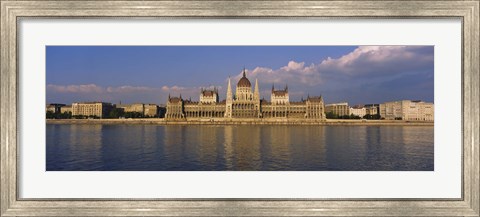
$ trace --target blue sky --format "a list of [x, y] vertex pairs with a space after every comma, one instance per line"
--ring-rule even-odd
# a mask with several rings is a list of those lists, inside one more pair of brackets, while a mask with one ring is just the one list
[[345, 101], [354, 104], [379, 103], [387, 101], [406, 99], [418, 99], [433, 102], [433, 79], [434, 73], [433, 60], [434, 50], [432, 46], [46, 46], [47, 62], [46, 67], [47, 103], [71, 103], [77, 101], [105, 101], [115, 103], [133, 103], [138, 102], [164, 104], [169, 94], [198, 100], [200, 88], [214, 86], [220, 88], [220, 98], [224, 100], [227, 80], [230, 76], [234, 87], [244, 67], [252, 85], [257, 77], [262, 97], [269, 100], [272, 83], [278, 88], [282, 88], [288, 83], [291, 101], [296, 101], [308, 95], [322, 95], [327, 103]]

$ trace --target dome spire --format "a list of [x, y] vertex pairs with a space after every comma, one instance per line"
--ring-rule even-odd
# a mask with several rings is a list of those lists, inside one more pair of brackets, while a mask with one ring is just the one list
[[244, 67], [243, 74], [242, 79], [241, 77], [237, 84], [237, 87], [251, 87], [251, 83], [250, 82], [246, 76], [246, 70]]

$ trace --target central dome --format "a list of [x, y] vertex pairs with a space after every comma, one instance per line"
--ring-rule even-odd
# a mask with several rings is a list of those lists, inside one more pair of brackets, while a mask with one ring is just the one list
[[246, 79], [245, 69], [243, 72], [243, 77], [238, 81], [237, 86], [238, 87], [251, 87], [251, 84], [249, 80], [248, 79], [247, 77]]

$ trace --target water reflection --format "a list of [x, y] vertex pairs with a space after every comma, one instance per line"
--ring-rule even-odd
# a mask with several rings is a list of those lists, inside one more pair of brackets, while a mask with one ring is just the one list
[[244, 126], [240, 125], [232, 126], [199, 125], [193, 126], [120, 125], [49, 125], [47, 127], [47, 170], [69, 170], [172, 171], [251, 170], [258, 171], [281, 170], [308, 171], [362, 171], [367, 170], [386, 171], [409, 170], [433, 170], [433, 127], [405, 126]]
[[233, 138], [233, 126], [229, 125], [224, 127], [224, 132], [223, 151], [224, 160], [223, 164], [226, 170], [234, 170], [234, 157]]
[[50, 170], [51, 165], [58, 165], [54, 167], [60, 170], [82, 170], [82, 168], [91, 168], [94, 170], [99, 168], [99, 159], [101, 156], [101, 149], [104, 142], [102, 134], [103, 126], [101, 125], [93, 125], [89, 126], [85, 125], [53, 125], [49, 128], [47, 124], [47, 170]]

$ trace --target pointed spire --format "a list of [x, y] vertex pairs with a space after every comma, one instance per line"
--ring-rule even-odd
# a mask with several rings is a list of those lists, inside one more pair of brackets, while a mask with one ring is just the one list
[[227, 89], [226, 100], [226, 104], [225, 117], [230, 118], [232, 117], [232, 106], [233, 100], [231, 86], [231, 80], [229, 75]]
[[182, 95], [180, 94], [179, 98], [180, 96], [180, 99], [182, 99]]
[[272, 89], [271, 90], [273, 94], [274, 91], [274, 84], [272, 84]]
[[171, 99], [170, 93], [169, 92], [168, 99]]
[[257, 80], [256, 78], [255, 83], [254, 97], [257, 101], [258, 100], [260, 96], [259, 95], [259, 91], [258, 78]]
[[285, 91], [289, 92], [288, 91], [288, 85], [286, 83], [285, 87]]
[[227, 93], [226, 99], [227, 101], [231, 101], [232, 99], [232, 95], [231, 84], [231, 80], [229, 76], [228, 80]]
[[245, 68], [244, 66], [243, 73], [243, 77], [246, 77]]

